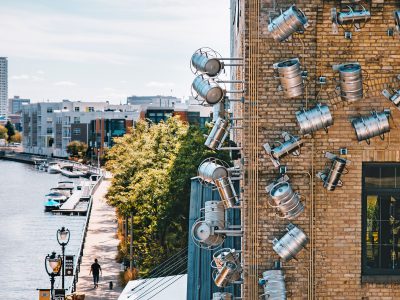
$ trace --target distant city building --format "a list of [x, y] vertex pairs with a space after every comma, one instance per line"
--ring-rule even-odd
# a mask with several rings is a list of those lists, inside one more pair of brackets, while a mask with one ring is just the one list
[[9, 120], [14, 126], [16, 130], [20, 132], [22, 131], [21, 114], [9, 114], [7, 120]]
[[25, 105], [30, 104], [31, 99], [23, 99], [18, 96], [14, 96], [14, 97], [9, 99], [8, 102], [8, 113], [11, 114], [20, 114], [22, 111], [22, 106]]
[[6, 57], [0, 57], [0, 116], [7, 116], [8, 112], [8, 62]]
[[137, 105], [152, 105], [162, 107], [172, 107], [177, 103], [182, 102], [180, 101], [182, 100], [172, 96], [163, 96], [158, 95], [154, 96], [131, 96], [127, 98], [127, 102], [128, 104]]
[[49, 102], [29, 104], [22, 107], [22, 118], [23, 146], [24, 152], [43, 155], [61, 157], [68, 157], [67, 146], [71, 141], [81, 141], [93, 148], [99, 148], [102, 153], [104, 148], [112, 145], [112, 138], [116, 135], [110, 135], [109, 132], [103, 132], [104, 138], [101, 144], [91, 144], [91, 138], [93, 135], [90, 125], [93, 120], [101, 120], [107, 123], [110, 120], [115, 120], [124, 121], [124, 126], [133, 126], [140, 116], [140, 106], [126, 105], [111, 105], [107, 102], [74, 102], [65, 100], [61, 102]]

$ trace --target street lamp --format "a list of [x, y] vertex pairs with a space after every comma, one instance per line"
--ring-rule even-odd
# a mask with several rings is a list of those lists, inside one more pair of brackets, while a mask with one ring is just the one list
[[54, 289], [55, 277], [59, 274], [62, 263], [62, 261], [61, 256], [56, 254], [56, 252], [52, 252], [52, 255], [48, 254], [45, 259], [45, 269], [47, 273], [51, 278], [51, 292], [50, 290], [51, 296], [51, 300], [54, 300]]
[[68, 243], [70, 239], [70, 231], [64, 227], [61, 227], [63, 228], [57, 230], [57, 240], [59, 244], [62, 248], [62, 289], [65, 290], [65, 247]]

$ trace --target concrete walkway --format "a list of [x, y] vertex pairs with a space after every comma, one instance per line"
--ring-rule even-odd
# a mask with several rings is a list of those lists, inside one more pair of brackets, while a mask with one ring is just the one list
[[[105, 195], [110, 184], [110, 181], [104, 180], [101, 184], [94, 195], [93, 206], [85, 245], [83, 258], [81, 266], [81, 270], [77, 287], [77, 292], [82, 293], [86, 295], [85, 300], [90, 300], [117, 299], [122, 291], [118, 283], [120, 265], [115, 260], [117, 253], [117, 248], [119, 241], [116, 236], [117, 230], [117, 225], [115, 209], [106, 204]], [[96, 257], [102, 269], [103, 276], [100, 277], [99, 287], [94, 289], [92, 274], [89, 277], [90, 267]], [[109, 282], [112, 281], [114, 286], [114, 290], [109, 290]]]

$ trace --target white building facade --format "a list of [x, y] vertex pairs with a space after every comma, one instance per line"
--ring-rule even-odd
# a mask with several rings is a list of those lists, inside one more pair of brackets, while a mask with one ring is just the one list
[[0, 57], [0, 117], [5, 117], [6, 119], [8, 112], [8, 62], [6, 57]]

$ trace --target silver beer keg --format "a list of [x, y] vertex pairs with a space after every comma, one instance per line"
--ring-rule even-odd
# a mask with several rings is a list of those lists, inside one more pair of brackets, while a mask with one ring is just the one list
[[333, 161], [330, 169], [327, 175], [323, 185], [328, 191], [332, 191], [335, 190], [336, 186], [341, 185], [341, 183], [340, 178], [343, 173], [345, 169], [346, 164], [346, 160], [339, 157], [336, 157]]
[[308, 243], [308, 239], [304, 232], [293, 224], [289, 224], [287, 228], [287, 233], [279, 240], [275, 238], [273, 242], [273, 250], [281, 257], [283, 261], [288, 261], [295, 257], [306, 245]]
[[213, 254], [213, 260], [211, 264], [211, 267], [218, 270], [219, 273], [226, 262], [231, 262], [237, 265], [240, 265], [240, 255], [235, 249], [227, 248], [223, 248], [218, 250]]
[[236, 206], [239, 201], [239, 197], [237, 195], [232, 181], [230, 177], [222, 177], [224, 178], [219, 178], [215, 180], [215, 184], [218, 190], [221, 200], [226, 210], [227, 209], [232, 208]]
[[383, 95], [389, 100], [398, 108], [400, 109], [400, 90], [396, 90], [392, 89], [392, 93], [391, 93], [387, 90], [385, 88], [382, 92]]
[[337, 23], [341, 25], [344, 24], [366, 22], [371, 18], [371, 15], [369, 11], [364, 8], [362, 9], [364, 10], [354, 10], [349, 6], [348, 5], [349, 10], [345, 12], [339, 12], [337, 15]]
[[274, 207], [278, 208], [282, 214], [282, 217], [287, 219], [292, 220], [299, 216], [304, 210], [304, 207], [300, 200], [300, 195], [292, 190], [291, 186], [289, 182], [278, 182], [271, 188], [270, 193], [270, 198], [274, 201], [275, 205]]
[[213, 293], [213, 297], [212, 300], [233, 300], [233, 297], [231, 293], [225, 293], [227, 292], [222, 293], [218, 292], [217, 293]]
[[296, 112], [296, 118], [300, 128], [300, 134], [305, 135], [310, 134], [321, 129], [327, 130], [333, 123], [333, 119], [328, 106], [321, 104], [317, 104], [316, 106], [308, 110], [303, 109]]
[[264, 293], [263, 295], [265, 300], [286, 300], [286, 294], [285, 279], [284, 274], [282, 270], [268, 270], [264, 272], [263, 273], [263, 280], [262, 278]]
[[213, 183], [218, 179], [226, 177], [229, 175], [228, 171], [226, 167], [217, 163], [217, 161], [207, 160], [206, 160], [199, 166], [198, 173], [199, 178], [208, 183]]
[[225, 140], [229, 133], [230, 124], [229, 120], [224, 119], [220, 117], [219, 117], [215, 123], [210, 133], [207, 138], [206, 143], [205, 141], [205, 146], [213, 150], [220, 148]]
[[292, 98], [297, 97], [302, 95], [304, 90], [304, 84], [302, 76], [302, 72], [300, 62], [298, 58], [295, 58], [276, 63], [273, 66], [275, 70], [277, 70], [281, 85], [285, 95], [288, 98]]
[[346, 101], [352, 102], [363, 99], [363, 85], [361, 65], [353, 63], [348, 64], [344, 64], [339, 67], [340, 84], [341, 94], [341, 98]]
[[241, 274], [239, 269], [240, 269], [236, 264], [231, 262], [226, 262], [219, 273], [216, 269], [214, 272], [214, 277], [213, 275], [214, 282], [216, 286], [222, 288], [240, 279]]
[[192, 55], [191, 59], [191, 63], [194, 68], [198, 71], [202, 73], [204, 73], [211, 77], [217, 76], [220, 73], [223, 68], [223, 64], [218, 58], [214, 57], [210, 57], [204, 52], [197, 51]]
[[269, 155], [272, 162], [275, 167], [279, 167], [280, 165], [280, 158], [286, 155], [292, 154], [296, 156], [300, 155], [299, 151], [303, 141], [298, 137], [293, 136], [286, 132], [283, 132], [282, 135], [284, 139], [284, 142], [282, 142], [276, 141], [279, 145], [273, 148], [271, 147], [269, 143], [264, 144], [263, 146], [267, 153]]
[[396, 27], [397, 30], [400, 31], [400, 10], [394, 12], [394, 16]]
[[375, 111], [371, 113], [371, 116], [361, 117], [357, 118], [352, 121], [352, 124], [355, 130], [358, 141], [366, 140], [369, 145], [370, 139], [379, 135], [383, 141], [384, 137], [384, 134], [390, 131], [390, 126], [388, 116], [385, 111], [379, 113]]
[[304, 31], [304, 29], [308, 27], [308, 22], [307, 18], [303, 12], [294, 5], [292, 5], [289, 9], [284, 12], [279, 16], [273, 20], [271, 22], [268, 27], [268, 31], [269, 31], [274, 40], [281, 42], [287, 39], [294, 33], [298, 31]]
[[200, 97], [205, 100], [208, 104], [213, 105], [219, 102], [223, 99], [225, 95], [225, 91], [222, 89], [220, 85], [213, 80], [209, 78], [209, 79], [206, 78], [202, 75], [198, 75], [194, 80], [192, 84], [193, 89], [197, 92]]

